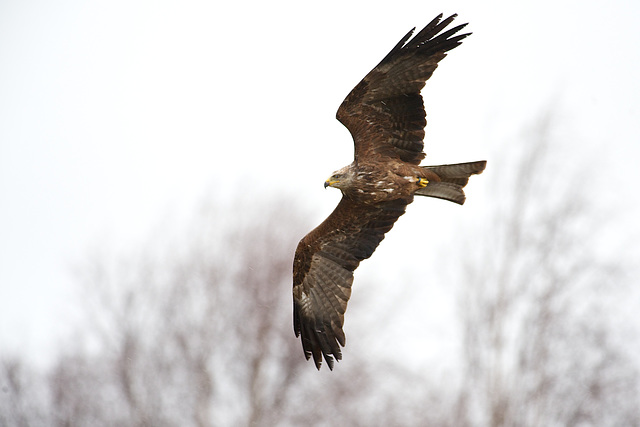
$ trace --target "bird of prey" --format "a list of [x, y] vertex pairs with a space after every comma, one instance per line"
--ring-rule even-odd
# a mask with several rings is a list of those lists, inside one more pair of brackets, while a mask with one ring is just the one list
[[361, 261], [370, 257], [378, 245], [416, 195], [443, 199], [462, 205], [466, 199], [463, 189], [471, 175], [482, 173], [487, 161], [433, 166], [419, 166], [425, 155], [423, 151], [426, 119], [421, 90], [448, 51], [458, 46], [469, 33], [456, 35], [466, 24], [445, 30], [457, 15], [443, 19], [441, 14], [411, 38], [415, 28], [408, 32], [376, 67], [350, 92], [337, 111], [337, 119], [351, 132], [355, 148], [354, 162], [333, 173], [323, 185], [341, 189], [342, 199], [329, 217], [300, 241], [295, 253], [293, 268], [293, 323], [296, 336], [300, 336], [306, 360], [313, 356], [316, 367], [320, 369], [323, 356], [329, 368], [333, 369], [334, 360], [341, 360], [341, 347], [345, 346], [344, 315], [351, 292], [355, 271]]

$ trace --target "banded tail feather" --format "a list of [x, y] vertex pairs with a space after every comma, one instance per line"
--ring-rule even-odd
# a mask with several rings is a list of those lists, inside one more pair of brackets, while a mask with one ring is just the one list
[[416, 191], [414, 195], [418, 195], [443, 199], [462, 205], [466, 199], [463, 189], [466, 185], [471, 175], [482, 173], [486, 166], [486, 161], [478, 161], [465, 163], [431, 166], [424, 166], [423, 169], [428, 169], [434, 172], [441, 178], [441, 182], [430, 182], [427, 186]]

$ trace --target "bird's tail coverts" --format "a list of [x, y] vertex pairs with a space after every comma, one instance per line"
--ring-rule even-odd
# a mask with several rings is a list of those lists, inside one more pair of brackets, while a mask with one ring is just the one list
[[416, 195], [438, 198], [450, 201], [461, 205], [464, 204], [466, 198], [464, 193], [463, 188], [468, 182], [470, 175], [479, 174], [483, 172], [486, 166], [486, 161], [475, 161], [477, 162], [432, 166], [425, 166], [424, 168], [436, 173], [441, 178], [441, 182], [433, 182], [415, 192]]

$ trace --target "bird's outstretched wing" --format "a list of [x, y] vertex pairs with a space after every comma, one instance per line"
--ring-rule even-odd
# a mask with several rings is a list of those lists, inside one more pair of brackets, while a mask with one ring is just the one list
[[337, 119], [347, 127], [354, 140], [356, 161], [366, 156], [386, 156], [414, 164], [419, 164], [424, 157], [423, 148], [424, 130], [426, 119], [421, 90], [447, 52], [460, 44], [462, 40], [471, 33], [456, 35], [466, 24], [457, 26], [441, 33], [453, 20], [456, 14], [441, 21], [442, 13], [409, 40], [415, 28], [405, 35], [400, 41], [387, 55], [349, 94], [338, 109]]
[[301, 336], [303, 350], [308, 360], [312, 355], [316, 366], [319, 370], [324, 356], [329, 368], [333, 368], [334, 359], [341, 360], [340, 346], [345, 346], [345, 336], [343, 330], [344, 315], [351, 292], [354, 271], [361, 261], [371, 256], [378, 245], [413, 198], [400, 199], [375, 205], [359, 204], [344, 197], [329, 217], [300, 241], [295, 254], [293, 270], [294, 328], [296, 336]]

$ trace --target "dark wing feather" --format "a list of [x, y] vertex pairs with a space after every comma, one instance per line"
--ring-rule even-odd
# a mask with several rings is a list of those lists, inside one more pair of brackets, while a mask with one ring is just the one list
[[378, 245], [413, 198], [400, 199], [375, 205], [359, 204], [344, 197], [329, 217], [320, 225], [301, 240], [295, 254], [293, 272], [294, 329], [296, 336], [301, 336], [303, 349], [308, 360], [312, 355], [316, 366], [319, 370], [324, 356], [329, 368], [333, 369], [333, 359], [341, 360], [340, 346], [345, 346], [345, 336], [343, 330], [344, 315], [350, 295], [354, 271], [362, 260], [370, 257]]
[[423, 149], [424, 130], [426, 119], [421, 90], [447, 52], [459, 45], [468, 33], [455, 36], [466, 24], [460, 25], [438, 34], [452, 22], [456, 15], [451, 16], [441, 21], [442, 13], [432, 21], [413, 38], [409, 40], [415, 29], [406, 34], [381, 62], [353, 89], [340, 106], [336, 118], [348, 128], [354, 139], [356, 163], [362, 156], [381, 155], [418, 165], [424, 157]]

